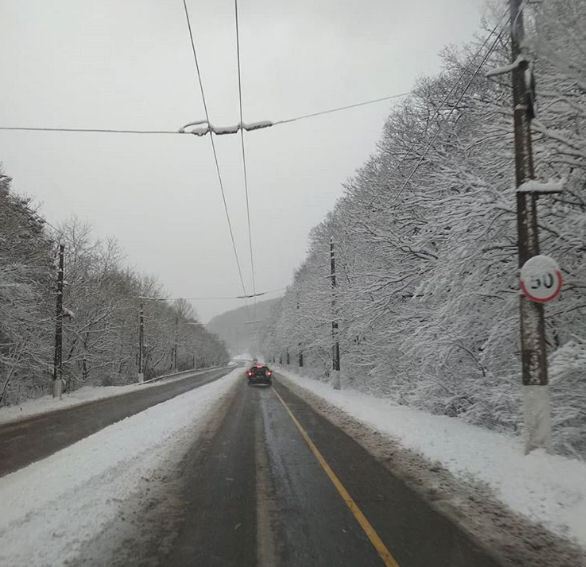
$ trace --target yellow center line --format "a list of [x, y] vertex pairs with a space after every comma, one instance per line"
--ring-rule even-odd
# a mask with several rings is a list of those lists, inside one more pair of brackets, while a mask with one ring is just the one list
[[289, 407], [277, 391], [273, 387], [273, 391], [289, 415], [301, 434], [310, 449], [348, 507], [387, 567], [399, 567], [399, 565], [385, 545], [375, 530], [332, 469], [295, 416]]

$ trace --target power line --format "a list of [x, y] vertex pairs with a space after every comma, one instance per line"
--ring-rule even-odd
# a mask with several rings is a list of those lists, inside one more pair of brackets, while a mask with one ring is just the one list
[[[449, 120], [470, 87], [473, 81], [492, 53], [505, 30], [504, 27], [499, 33], [483, 57], [483, 58], [472, 74], [456, 102], [449, 112], [445, 120]], [[398, 200], [415, 173], [421, 165], [441, 132], [439, 126], [434, 135], [427, 145], [416, 164], [402, 185], [393, 203]], [[480, 48], [477, 52], [478, 55], [490, 38], [496, 31], [501, 24], [502, 18], [489, 34]], [[456, 83], [459, 83], [463, 73]], [[439, 107], [443, 107], [444, 102]]]
[[244, 297], [236, 296], [198, 296], [194, 297], [177, 297], [167, 298], [145, 297], [141, 299], [156, 301], [171, 301], [184, 300], [188, 301], [221, 300], [232, 300], [241, 299]]
[[[186, 127], [195, 124], [201, 124], [205, 121], [198, 121], [187, 125], [177, 131], [165, 130], [139, 130], [72, 128], [16, 127], [0, 126], [0, 130], [25, 131], [82, 132], [125, 134], [188, 134], [202, 136], [209, 133], [225, 211], [239, 274], [242, 287], [245, 288], [234, 238], [217, 157], [213, 135], [235, 134], [240, 130], [249, 236], [249, 244], [253, 277], [253, 290], [255, 286], [254, 262], [253, 257], [246, 159], [243, 130], [256, 130], [329, 114], [407, 96], [413, 92], [409, 91], [339, 107], [328, 109], [273, 122], [267, 121], [244, 125], [242, 113], [242, 94], [238, 15], [237, 0], [235, 2], [239, 95], [240, 123], [234, 126], [220, 128], [211, 125], [200, 72], [186, 0], [183, 1], [184, 8], [190, 35], [191, 42], [206, 118], [204, 128], [193, 131], [184, 130]], [[450, 111], [446, 120], [449, 119], [467, 91], [475, 77], [494, 49], [504, 30], [501, 30], [480, 64], [476, 69], [460, 96], [456, 104]], [[440, 133], [438, 129], [399, 191], [397, 200], [422, 163]], [[433, 118], [437, 118], [448, 99], [453, 93], [464, 76], [465, 68], [438, 107]], [[501, 24], [506, 12], [487, 36], [473, 58], [477, 57]], [[396, 170], [416, 148], [413, 146], [398, 163]]]
[[[223, 184], [213, 135], [210, 131], [210, 140], [220, 189], [222, 198], [231, 241], [240, 281], [244, 295], [247, 294], [235, 241], [232, 225], [229, 213]], [[192, 29], [188, 10], [186, 0], [183, 0], [185, 15], [188, 27], [192, 50], [197, 73], [198, 81], [207, 122], [210, 123], [209, 114], [198, 60], [196, 50]]]
[[[453, 85], [438, 106], [430, 122], [438, 118], [449, 98], [453, 94], [463, 78], [468, 68], [464, 68]], [[407, 180], [402, 186], [397, 195], [391, 204], [397, 202], [408, 183], [433, 145], [433, 143], [439, 134], [439, 126], [438, 129], [415, 167], [409, 175]], [[465, 88], [456, 104], [449, 113], [448, 118], [450, 117], [456, 107], [459, 103], [471, 84], [474, 78], [496, 45], [496, 43], [500, 38], [504, 30], [501, 30], [483, 61], [474, 72], [468, 84]], [[502, 23], [508, 12], [504, 12], [497, 23], [485, 38], [481, 45], [472, 57], [472, 60], [479, 56], [483, 49]], [[424, 139], [414, 143], [398, 162], [393, 169], [394, 172], [398, 171], [399, 167], [404, 163], [408, 156], [417, 150], [422, 146]], [[377, 199], [374, 197], [369, 201], [369, 207]]]
[[170, 134], [179, 135], [190, 134], [190, 132], [183, 132], [176, 130], [143, 130], [121, 129], [80, 128], [58, 127], [20, 127], [0, 126], [0, 130], [7, 131], [34, 131], [57, 132], [93, 133], [124, 134]]
[[[206, 296], [184, 297], [172, 297], [168, 298], [164, 297], [156, 297], [138, 296], [139, 299], [155, 301], [172, 301], [183, 300], [192, 301], [215, 300], [226, 300], [247, 299], [251, 298], [249, 294], [244, 296]], [[288, 288], [278, 288], [257, 293], [258, 296], [263, 295], [267, 295], [279, 292], [284, 290]]]
[[273, 122], [272, 125], [277, 125], [289, 123], [305, 119], [342, 111], [385, 101], [404, 97], [412, 94], [412, 91], [406, 91], [404, 92], [366, 101], [349, 105], [327, 109], [320, 111]]
[[[249, 195], [246, 156], [244, 137], [244, 129], [240, 127], [240, 136], [244, 183], [246, 207], [248, 230], [248, 237], [251, 268], [253, 296], [256, 296], [256, 286], [255, 269], [253, 249]], [[236, 37], [237, 68], [238, 74], [238, 85], [239, 107], [240, 124], [243, 124], [242, 82], [241, 75], [240, 40], [238, 10], [238, 0], [234, 0]]]
[[[317, 111], [312, 113], [276, 121], [262, 121], [251, 123], [240, 123], [232, 126], [220, 127], [210, 124], [208, 120], [192, 122], [177, 130], [137, 129], [90, 128], [52, 127], [38, 127], [0, 126], [0, 131], [21, 131], [87, 133], [122, 134], [170, 135], [187, 135], [204, 136], [211, 133], [218, 135], [226, 135], [235, 134], [242, 130], [251, 131], [262, 129], [337, 112], [408, 96], [413, 91], [408, 91], [344, 106]], [[201, 129], [187, 130], [188, 126], [205, 124]]]

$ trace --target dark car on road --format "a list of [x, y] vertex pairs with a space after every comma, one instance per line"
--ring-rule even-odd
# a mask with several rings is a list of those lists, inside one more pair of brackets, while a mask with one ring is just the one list
[[271, 385], [272, 381], [272, 371], [265, 365], [259, 363], [255, 365], [248, 369], [247, 374], [248, 384], [260, 384]]

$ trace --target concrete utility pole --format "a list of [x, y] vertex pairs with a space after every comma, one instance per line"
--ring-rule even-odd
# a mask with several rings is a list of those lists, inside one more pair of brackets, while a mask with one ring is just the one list
[[[525, 447], [527, 453], [536, 448], [550, 449], [551, 441], [551, 420], [545, 336], [544, 305], [531, 301], [521, 294], [520, 299], [520, 320], [522, 363], [523, 403]], [[531, 68], [523, 50], [524, 34], [524, 25], [522, 9], [523, 0], [510, 0], [511, 24], [511, 44], [513, 68], [512, 72], [516, 187], [535, 177], [532, 148], [531, 129], [531, 120], [534, 113]], [[537, 193], [517, 191], [518, 260], [520, 268], [530, 258], [539, 254], [537, 215]]]
[[143, 384], [144, 380], [144, 303], [143, 301], [140, 302], [139, 317], [139, 328], [138, 361], [138, 382]]
[[54, 367], [53, 370], [53, 397], [57, 397], [62, 398], [63, 384], [63, 371], [62, 352], [63, 330], [63, 300], [64, 278], [64, 253], [65, 245], [59, 244], [59, 265], [57, 278], [56, 313], [55, 320], [56, 324], [55, 329]]
[[337, 319], [336, 296], [336, 276], [335, 253], [334, 240], [332, 236], [330, 243], [330, 258], [332, 298], [331, 302], [332, 314], [332, 381], [334, 389], [341, 390], [340, 369], [339, 329]]

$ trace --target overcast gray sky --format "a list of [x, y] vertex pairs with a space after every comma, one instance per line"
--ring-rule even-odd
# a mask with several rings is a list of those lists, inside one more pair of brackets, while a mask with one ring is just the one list
[[[241, 293], [209, 142], [206, 138], [91, 134], [0, 132], [0, 160], [16, 191], [32, 196], [53, 224], [74, 215], [94, 226], [96, 236], [116, 236], [131, 267], [158, 277], [172, 296], [233, 296]], [[0, 125], [99, 128], [176, 129], [187, 122], [204, 117], [181, 0], [0, 0], [0, 77]], [[417, 78], [435, 72], [440, 66], [439, 51], [448, 44], [461, 44], [477, 33], [485, 0], [239, 0], [244, 121], [276, 120], [410, 90]], [[285, 288], [305, 254], [309, 229], [320, 221], [341, 194], [341, 185], [374, 149], [392, 104], [387, 102], [250, 133], [246, 137], [258, 290]], [[189, 0], [189, 5], [211, 120], [221, 125], [238, 123], [237, 81], [233, 0]], [[238, 136], [216, 138], [220, 165], [247, 287], [251, 287], [242, 168]], [[203, 320], [242, 304], [237, 301], [197, 301], [193, 303]]]

